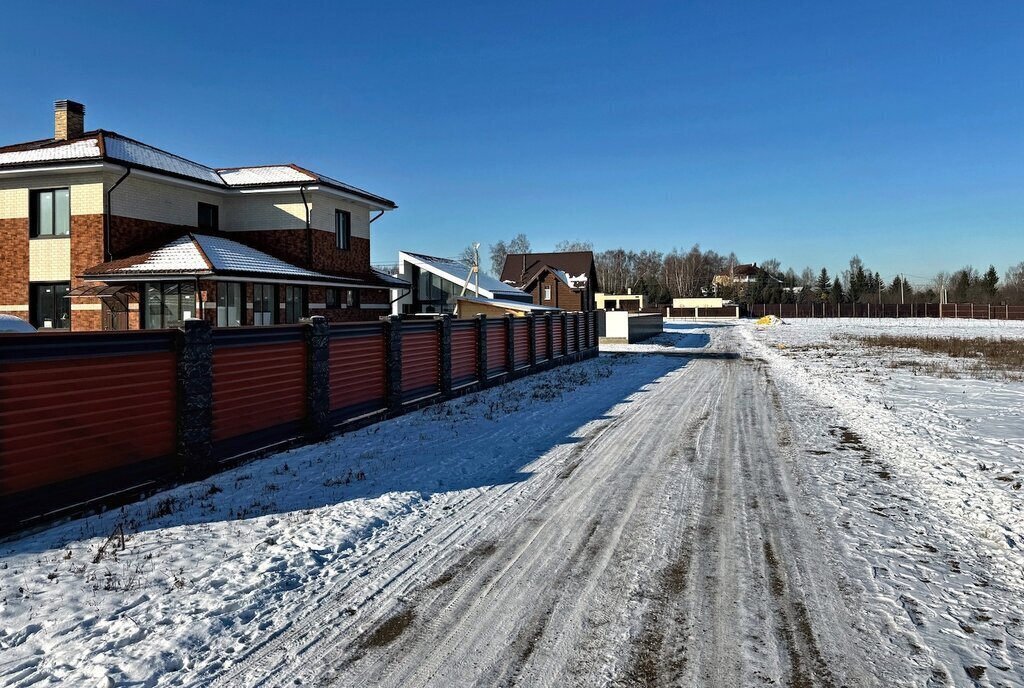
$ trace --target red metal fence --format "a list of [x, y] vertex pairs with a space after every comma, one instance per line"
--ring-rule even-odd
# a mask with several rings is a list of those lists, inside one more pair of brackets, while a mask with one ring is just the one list
[[[318, 438], [356, 422], [368, 422], [511, 376], [510, 350], [516, 371], [533, 372], [550, 353], [549, 366], [596, 355], [596, 320], [591, 312], [532, 317], [451, 321], [444, 318], [327, 325], [321, 318], [304, 325], [211, 329], [196, 320], [183, 330], [0, 335], [0, 531], [12, 530], [32, 520], [83, 509], [90, 505], [121, 501], [162, 485], [216, 471], [220, 465], [278, 446]], [[562, 344], [562, 332], [568, 337], [568, 351]]]
[[964, 319], [1007, 320], [1024, 320], [1024, 306], [1012, 306], [991, 304], [845, 304], [816, 303], [812, 304], [755, 304], [748, 309], [748, 314], [752, 317], [762, 317], [766, 315], [776, 315], [782, 318], [918, 318], [922, 317]]

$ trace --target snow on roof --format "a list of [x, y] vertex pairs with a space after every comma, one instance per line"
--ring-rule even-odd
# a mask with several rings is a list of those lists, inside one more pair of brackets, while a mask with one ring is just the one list
[[107, 133], [104, 137], [105, 150], [108, 157], [119, 160], [182, 176], [189, 177], [219, 185], [223, 183], [218, 174], [210, 168], [139, 142], [116, 135]]
[[320, 278], [324, 275], [285, 262], [256, 249], [223, 237], [206, 235], [192, 235], [190, 239], [196, 243], [208, 259], [214, 271], [223, 271], [253, 273], [264, 273], [287, 276]]
[[75, 141], [62, 145], [43, 147], [25, 150], [0, 153], [0, 165], [19, 164], [26, 163], [63, 161], [96, 158], [100, 159], [101, 155], [97, 137]]
[[144, 254], [138, 261], [118, 268], [117, 272], [148, 272], [152, 273], [171, 272], [195, 272], [208, 271], [210, 266], [190, 236], [183, 236], [160, 248], [148, 254]]
[[224, 169], [218, 170], [220, 176], [228, 186], [242, 186], [287, 183], [308, 183], [316, 180], [316, 178], [289, 165], [277, 165], [273, 166], [247, 167]]
[[0, 150], [0, 166], [29, 164], [43, 162], [60, 162], [85, 159], [110, 160], [138, 166], [226, 188], [303, 183], [320, 183], [340, 189], [379, 203], [382, 208], [396, 208], [394, 202], [356, 187], [293, 165], [274, 165], [215, 169], [109, 131], [97, 130], [80, 139], [62, 144], [47, 140], [14, 146], [20, 150]]
[[468, 301], [474, 303], [480, 303], [507, 309], [512, 310], [536, 312], [562, 312], [562, 308], [538, 305], [530, 302], [514, 301], [482, 298], [471, 296], [457, 296], [456, 299], [460, 301]]
[[[457, 260], [436, 257], [401, 251], [400, 260], [406, 259], [413, 262], [421, 268], [444, 277], [457, 284], [464, 285], [469, 278], [469, 289], [475, 291], [476, 278], [472, 276], [471, 269], [463, 263]], [[480, 295], [492, 299], [498, 296], [514, 296], [529, 297], [527, 293], [517, 288], [504, 283], [497, 279], [481, 272], [479, 273]]]

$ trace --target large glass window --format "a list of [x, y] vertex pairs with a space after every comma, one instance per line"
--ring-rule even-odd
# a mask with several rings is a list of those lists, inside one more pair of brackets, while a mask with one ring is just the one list
[[30, 195], [30, 236], [35, 237], [60, 236], [68, 236], [70, 232], [70, 196], [69, 189], [59, 189], [32, 191]]
[[291, 324], [298, 323], [301, 318], [305, 316], [305, 296], [303, 287], [289, 285], [284, 287], [285, 318], [285, 322]]
[[253, 317], [255, 325], [271, 325], [275, 323], [276, 317], [277, 305], [274, 286], [269, 284], [260, 284], [258, 283], [253, 285]]
[[351, 215], [348, 211], [336, 210], [336, 234], [337, 248], [344, 250], [348, 250], [350, 246], [351, 232]]
[[195, 283], [190, 282], [153, 282], [145, 284], [145, 292], [144, 327], [150, 329], [171, 328], [180, 326], [184, 319], [196, 317]]
[[30, 313], [30, 321], [38, 329], [70, 329], [70, 300], [68, 296], [70, 289], [69, 283], [31, 284]]
[[241, 284], [236, 282], [218, 282], [217, 291], [217, 327], [236, 327], [242, 325], [244, 312], [242, 305]]

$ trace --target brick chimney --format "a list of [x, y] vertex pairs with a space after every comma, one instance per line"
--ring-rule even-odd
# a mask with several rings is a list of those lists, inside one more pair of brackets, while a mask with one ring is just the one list
[[83, 104], [65, 99], [56, 101], [54, 113], [54, 139], [59, 141], [77, 138], [84, 134], [84, 113], [85, 109]]

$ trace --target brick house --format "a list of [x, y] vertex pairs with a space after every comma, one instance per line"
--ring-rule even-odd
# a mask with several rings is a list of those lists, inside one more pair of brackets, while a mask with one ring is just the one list
[[531, 294], [535, 304], [559, 308], [569, 311], [595, 311], [595, 295], [597, 287], [597, 279], [593, 253], [589, 251], [524, 254], [508, 254], [501, 275], [501, 281], [511, 285]]
[[0, 245], [5, 259], [0, 264], [0, 313], [22, 317], [40, 328], [85, 330], [175, 327], [186, 317], [202, 317], [219, 326], [256, 325], [293, 322], [308, 315], [322, 315], [333, 321], [374, 320], [390, 312], [390, 289], [405, 283], [370, 267], [370, 224], [397, 205], [387, 199], [292, 164], [214, 169], [107, 130], [84, 131], [84, 106], [71, 101], [56, 102], [53, 138], [0, 147]]

